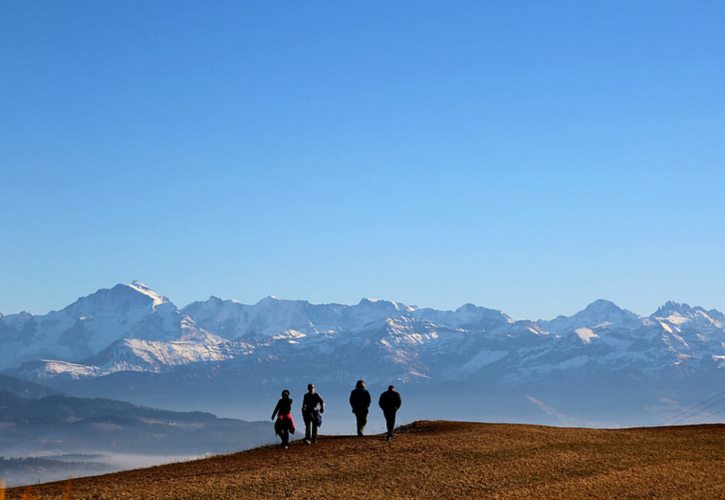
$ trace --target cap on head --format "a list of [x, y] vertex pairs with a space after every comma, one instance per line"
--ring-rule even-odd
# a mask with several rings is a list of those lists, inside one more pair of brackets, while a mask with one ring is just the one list
[[315, 388], [315, 385], [311, 383], [310, 384], [309, 383], [307, 387], [308, 389], [309, 390], [310, 390]]
[[282, 397], [289, 397], [290, 393], [291, 392], [287, 389], [286, 389], [282, 391]]
[[395, 389], [395, 386], [393, 385], [389, 385], [388, 388], [389, 391], [391, 391]]
[[358, 380], [356, 384], [356, 388], [360, 388], [365, 387], [365, 383], [364, 380], [360, 379], [361, 380]]

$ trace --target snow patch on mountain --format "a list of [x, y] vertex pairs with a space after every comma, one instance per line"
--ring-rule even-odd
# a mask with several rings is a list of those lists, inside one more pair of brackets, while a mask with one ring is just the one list
[[591, 340], [599, 337], [592, 329], [585, 327], [575, 328], [574, 331], [584, 344], [589, 344], [593, 341]]
[[152, 290], [146, 285], [138, 281], [134, 281], [126, 286], [140, 293], [147, 296], [152, 299], [152, 307], [155, 308], [164, 303], [168, 302], [168, 299], [158, 294]]
[[39, 361], [25, 365], [21, 373], [26, 378], [31, 378], [39, 381], [51, 379], [60, 376], [65, 376], [74, 379], [89, 377], [97, 377], [105, 374], [105, 372], [97, 367], [76, 363], [54, 360], [39, 360]]

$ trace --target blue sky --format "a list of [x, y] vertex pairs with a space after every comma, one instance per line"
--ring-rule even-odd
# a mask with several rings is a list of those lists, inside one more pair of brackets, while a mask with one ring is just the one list
[[97, 289], [138, 278], [181, 305], [213, 294], [253, 303], [265, 295], [354, 304], [364, 295], [450, 309], [467, 301], [504, 310], [518, 319], [572, 313], [600, 296], [647, 315], [668, 298], [725, 310], [725, 3], [719, 2], [247, 2], [45, 2], [3, 1], [0, 12], [0, 312], [46, 312]]

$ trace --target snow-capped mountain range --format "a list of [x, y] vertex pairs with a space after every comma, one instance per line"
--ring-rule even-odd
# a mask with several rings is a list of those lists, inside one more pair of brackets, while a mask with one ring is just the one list
[[78, 379], [129, 371], [159, 373], [188, 368], [195, 371], [231, 369], [254, 380], [287, 380], [302, 373], [331, 378], [365, 376], [370, 380], [429, 381], [471, 381], [482, 380], [521, 383], [550, 374], [584, 369], [600, 372], [632, 372], [649, 375], [666, 372], [683, 373], [725, 367], [725, 314], [669, 301], [650, 316], [642, 317], [601, 299], [571, 317], [560, 316], [550, 321], [516, 321], [501, 311], [466, 304], [453, 311], [420, 308], [386, 300], [363, 299], [357, 305], [321, 304], [267, 297], [252, 306], [214, 297], [178, 309], [171, 301], [136, 280], [84, 296], [62, 310], [38, 316], [23, 313], [0, 316], [0, 367], [29, 379], [45, 381], [59, 377]]

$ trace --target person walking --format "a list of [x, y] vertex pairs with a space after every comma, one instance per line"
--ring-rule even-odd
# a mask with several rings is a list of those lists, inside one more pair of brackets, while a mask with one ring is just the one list
[[290, 434], [294, 434], [295, 430], [294, 422], [291, 414], [291, 410], [293, 401], [290, 397], [290, 391], [286, 389], [282, 391], [281, 398], [276, 405], [272, 415], [272, 420], [276, 420], [274, 426], [275, 434], [279, 436], [281, 440], [281, 447], [287, 449], [288, 447]]
[[390, 385], [387, 390], [380, 395], [379, 402], [379, 406], [382, 410], [386, 421], [387, 431], [387, 439], [388, 441], [392, 440], [395, 423], [396, 414], [402, 403], [400, 395], [395, 389], [394, 385]]
[[355, 387], [350, 394], [349, 402], [352, 408], [352, 412], [356, 418], [357, 435], [362, 437], [367, 422], [369, 407], [371, 403], [371, 396], [367, 389], [363, 380], [358, 380]]
[[308, 392], [304, 395], [302, 407], [302, 414], [305, 425], [305, 444], [315, 444], [317, 441], [318, 428], [322, 423], [322, 418], [321, 414], [324, 413], [324, 401], [320, 395], [316, 393], [314, 384], [309, 383], [308, 386]]

